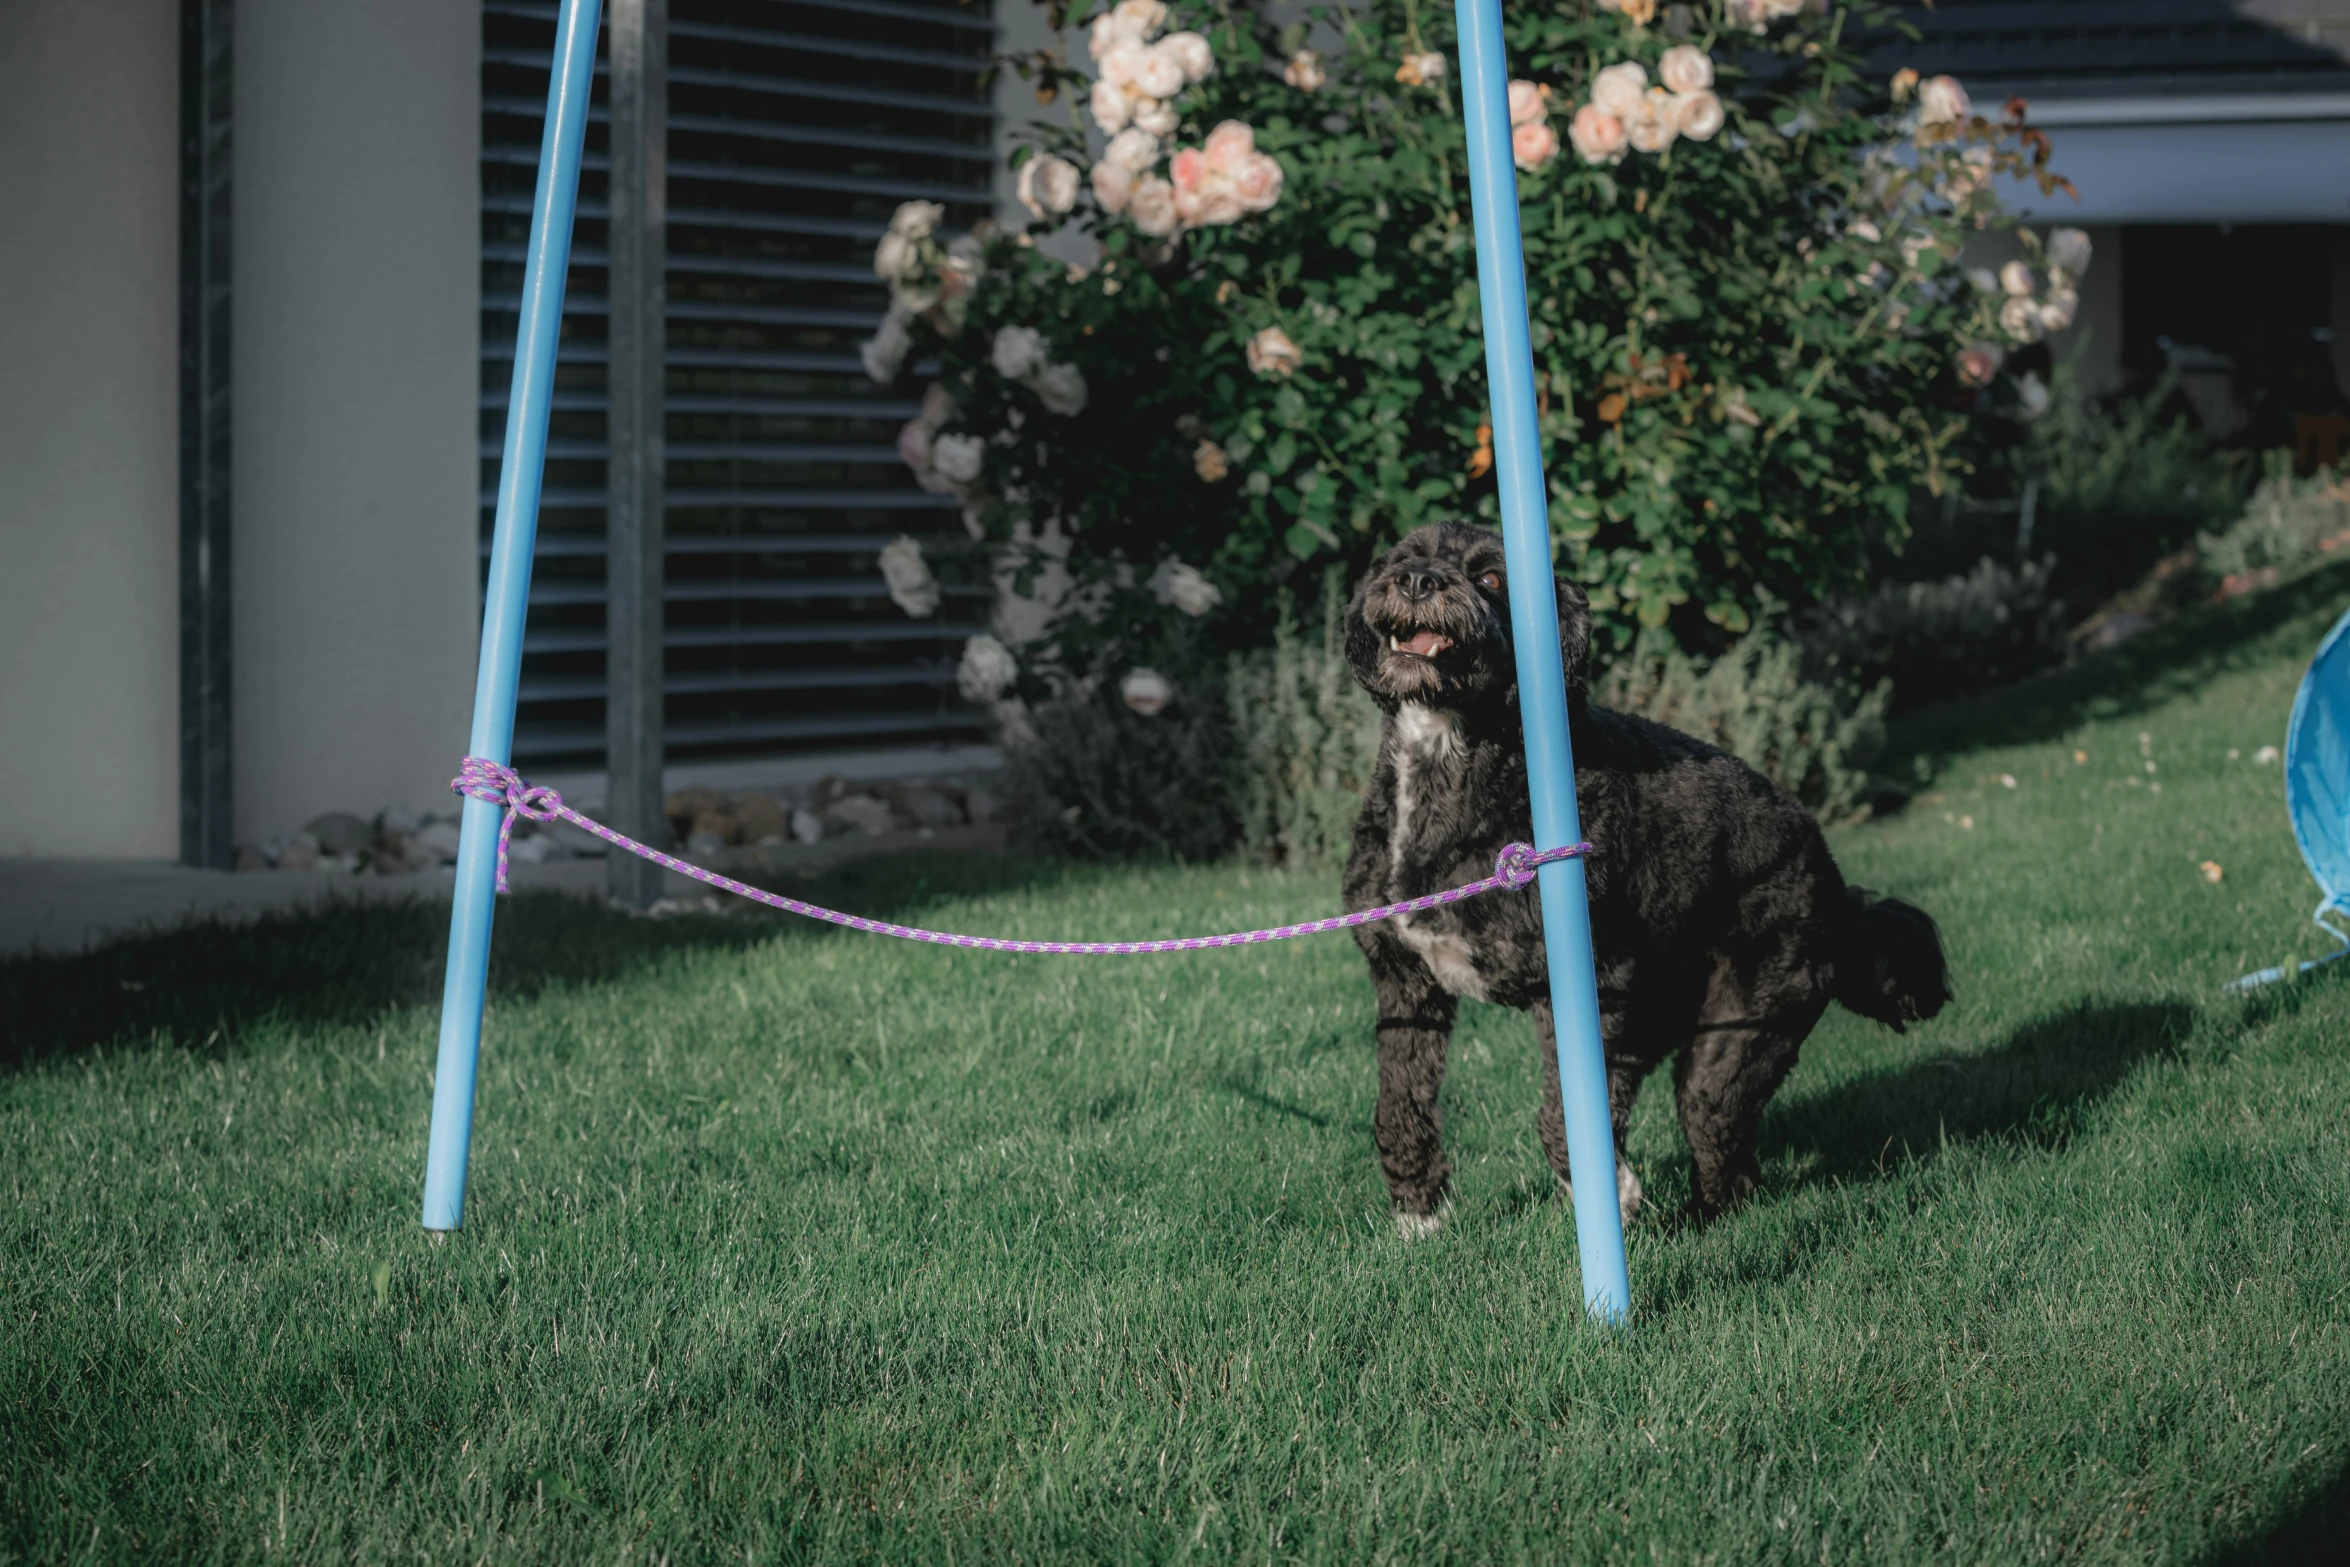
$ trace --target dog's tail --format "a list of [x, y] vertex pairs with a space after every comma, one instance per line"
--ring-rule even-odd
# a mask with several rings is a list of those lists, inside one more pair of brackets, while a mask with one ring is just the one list
[[1936, 924], [1923, 910], [1899, 899], [1880, 897], [1853, 885], [1845, 890], [1851, 903], [1834, 969], [1834, 996], [1844, 1007], [1902, 1032], [1908, 1023], [1933, 1018], [1950, 998], [1948, 970]]

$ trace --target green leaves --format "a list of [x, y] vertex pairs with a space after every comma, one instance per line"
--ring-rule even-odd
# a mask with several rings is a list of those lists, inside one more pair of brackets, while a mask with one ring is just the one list
[[[1168, 24], [1209, 33], [1220, 69], [1177, 100], [1188, 147], [1225, 119], [1247, 122], [1286, 175], [1271, 211], [1153, 243], [1087, 199], [1076, 215], [1109, 259], [1081, 276], [1020, 240], [997, 239], [965, 329], [933, 344], [958, 402], [955, 427], [988, 439], [985, 526], [999, 538], [1054, 516], [1077, 541], [1067, 567], [1092, 594], [1053, 634], [1075, 665], [1127, 659], [1168, 669], [1204, 628], [1225, 648], [1257, 643], [1304, 561], [1357, 567], [1398, 535], [1437, 516], [1496, 516], [1479, 307], [1457, 104], [1447, 85], [1407, 86], [1396, 75], [1406, 49], [1451, 50], [1450, 14], [1390, 0], [1347, 8], [1311, 95], [1282, 81], [1276, 65], [1302, 44], [1256, 11], [1178, 2]], [[1697, 6], [1689, 41], [1711, 50], [1728, 122], [1717, 137], [1592, 167], [1569, 149], [1519, 179], [1557, 558], [1591, 590], [1604, 636], [1624, 643], [1642, 627], [1738, 631], [1766, 596], [1801, 604], [1854, 578], [1872, 528], [1896, 534], [1911, 489], [1942, 483], [1963, 415], [1952, 368], [1957, 349], [1988, 330], [1988, 308], [1946, 264], [1972, 220], [1932, 194], [1956, 167], [1999, 139], [1981, 127], [1895, 160], [1886, 145], [1906, 133], [1861, 83], [1844, 8], [1776, 24], [1764, 37], [1720, 32], [1715, 6]], [[1629, 59], [1655, 75], [1669, 40], [1614, 13], [1568, 3], [1512, 10], [1507, 20], [1516, 67], [1543, 87], [1561, 141], [1597, 70]], [[1033, 326], [1085, 374], [1093, 405], [1082, 418], [1011, 418], [1024, 405], [988, 365], [990, 336], [1002, 326]], [[1221, 620], [1184, 627], [1138, 585], [1168, 556], [1203, 567], [1224, 592]], [[1250, 340], [1276, 328], [1296, 347], [1294, 362], [1251, 364]], [[1232, 477], [1208, 482], [1193, 471], [1200, 441], [1220, 445]], [[1757, 51], [1774, 59], [1769, 77], [1746, 70]]]

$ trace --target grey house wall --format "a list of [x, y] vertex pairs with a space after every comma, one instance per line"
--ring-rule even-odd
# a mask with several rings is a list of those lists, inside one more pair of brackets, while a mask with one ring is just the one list
[[178, 644], [178, 8], [176, 0], [7, 0], [0, 4], [0, 854], [172, 856], [177, 850]]
[[[464, 745], [477, 615], [474, 577], [478, 272], [479, 11], [476, 0], [242, 0], [236, 9], [234, 345], [235, 453], [233, 654], [237, 836], [250, 840], [293, 829], [321, 810], [439, 801]], [[174, 0], [5, 0], [0, 5], [0, 635], [0, 853], [168, 858], [178, 852], [178, 549], [179, 7]]]

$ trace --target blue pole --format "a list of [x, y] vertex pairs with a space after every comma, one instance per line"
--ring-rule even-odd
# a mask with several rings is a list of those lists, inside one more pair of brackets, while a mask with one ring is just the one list
[[[1529, 333], [1520, 221], [1507, 99], [1508, 72], [1499, 0], [1455, 0], [1468, 159], [1496, 460], [1536, 847], [1544, 850], [1580, 841]], [[1630, 1301], [1593, 960], [1585, 868], [1580, 858], [1544, 865], [1538, 873], [1583, 1286], [1591, 1315], [1610, 1324], [1622, 1320]]]
[[[508, 765], [551, 400], [585, 128], [592, 89], [601, 0], [560, 0], [522, 296], [522, 306], [500, 474], [469, 753]], [[495, 893], [496, 844], [503, 808], [469, 797], [464, 801], [421, 1221], [428, 1231], [445, 1232], [461, 1227]]]

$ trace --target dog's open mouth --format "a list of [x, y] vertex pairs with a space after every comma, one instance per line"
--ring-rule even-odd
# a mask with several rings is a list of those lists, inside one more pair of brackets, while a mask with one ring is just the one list
[[1423, 629], [1407, 635], [1391, 634], [1389, 638], [1390, 650], [1430, 660], [1453, 647], [1454, 643], [1451, 638], [1433, 630]]

